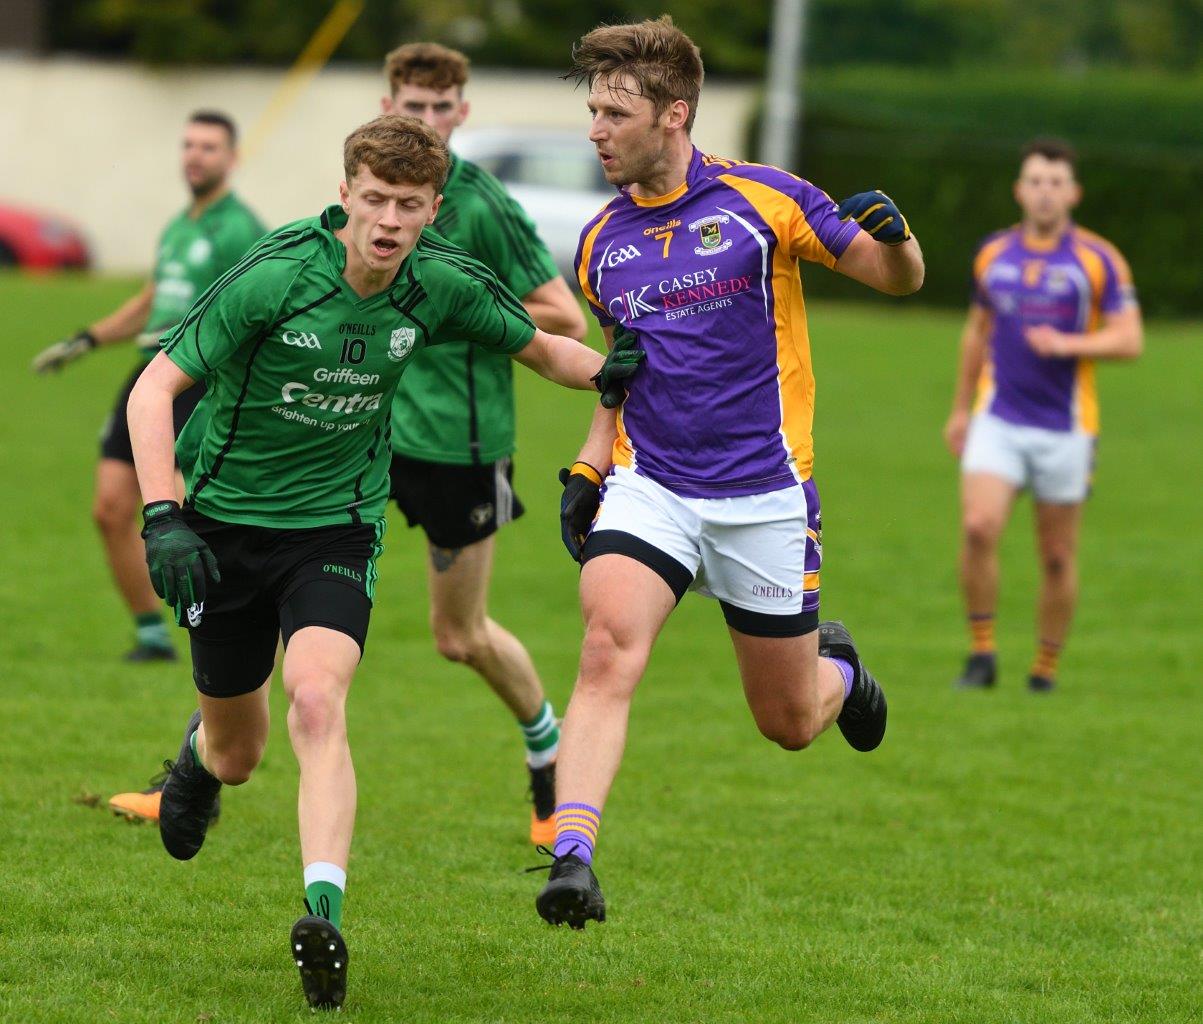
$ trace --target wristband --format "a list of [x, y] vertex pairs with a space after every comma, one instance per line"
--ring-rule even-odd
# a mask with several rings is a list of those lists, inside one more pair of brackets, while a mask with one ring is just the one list
[[144, 524], [166, 515], [173, 515], [182, 511], [179, 503], [173, 500], [163, 500], [145, 504], [142, 510]]
[[585, 462], [581, 461], [577, 461], [572, 464], [569, 471], [569, 475], [581, 475], [585, 477], [596, 486], [601, 486], [602, 482], [602, 476], [596, 468]]
[[94, 349], [98, 346], [98, 341], [95, 335], [89, 329], [85, 328], [76, 333], [76, 338], [85, 341], [89, 349]]

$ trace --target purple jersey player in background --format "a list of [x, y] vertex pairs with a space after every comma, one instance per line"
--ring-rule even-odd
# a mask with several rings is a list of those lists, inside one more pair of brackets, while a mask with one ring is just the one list
[[969, 688], [993, 687], [998, 672], [993, 629], [999, 579], [997, 545], [1019, 491], [1029, 487], [1033, 495], [1042, 570], [1042, 587], [1038, 611], [1038, 649], [1027, 682], [1035, 693], [1051, 690], [1077, 596], [1076, 549], [1082, 506], [1089, 491], [1099, 419], [1093, 360], [1134, 358], [1141, 353], [1143, 330], [1130, 273], [1122, 255], [1104, 239], [1073, 224], [1069, 216], [1081, 197], [1072, 149], [1057, 140], [1038, 140], [1025, 147], [1015, 195], [1024, 215], [1021, 224], [990, 236], [980, 248], [974, 263], [974, 298], [963, 336], [961, 365], [952, 413], [945, 430], [946, 441], [962, 465], [963, 540], [961, 570], [971, 637], [971, 652], [958, 685]]
[[860, 193], [837, 207], [823, 191], [784, 170], [703, 155], [689, 139], [704, 72], [695, 44], [667, 18], [595, 29], [574, 50], [573, 76], [590, 84], [591, 134], [607, 179], [621, 190], [581, 233], [578, 280], [611, 345], [645, 350], [647, 359], [619, 411], [599, 412], [577, 462], [563, 474], [562, 522], [568, 550], [583, 563], [580, 584], [585, 633], [579, 673], [563, 727], [557, 778], [557, 833], [550, 879], [535, 903], [544, 919], [577, 927], [605, 917], [604, 899], [591, 867], [601, 810], [622, 758], [631, 699], [663, 623], [689, 588], [719, 600], [732, 639], [749, 707], [763, 735], [790, 750], [802, 749], [835, 722], [855, 749], [871, 750], [881, 742], [886, 726], [886, 701], [841, 623], [819, 623], [820, 522], [811, 437], [815, 389], [799, 269], [802, 262], [821, 263], [881, 291], [902, 296], [918, 289], [924, 276], [921, 253], [895, 203], [881, 192]]

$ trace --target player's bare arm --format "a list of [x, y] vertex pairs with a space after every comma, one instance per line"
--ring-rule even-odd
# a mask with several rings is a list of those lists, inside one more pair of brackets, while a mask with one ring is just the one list
[[177, 500], [177, 487], [174, 454], [175, 441], [172, 410], [174, 399], [195, 382], [164, 354], [160, 352], [152, 361], [140, 377], [131, 394], [127, 408], [127, 414], [138, 479], [144, 503]]
[[951, 413], [944, 429], [945, 442], [954, 456], [958, 458], [962, 455], [969, 424], [975, 389], [985, 362], [991, 323], [991, 313], [984, 307], [974, 302], [970, 308], [962, 333], [960, 361]]
[[1068, 333], [1060, 331], [1050, 325], [1036, 325], [1025, 330], [1025, 338], [1035, 352], [1049, 358], [1083, 358], [1113, 360], [1133, 360], [1143, 353], [1143, 322], [1139, 307], [1130, 307], [1102, 316], [1102, 326], [1096, 330], [1084, 333]]
[[148, 322], [154, 295], [154, 282], [148, 282], [142, 289], [112, 313], [69, 338], [55, 343], [38, 353], [32, 364], [32, 368], [39, 373], [57, 370], [88, 353], [97, 347], [129, 339], [141, 332]]
[[514, 356], [516, 360], [542, 376], [560, 385], [579, 390], [592, 390], [595, 386], [593, 379], [601, 370], [605, 360], [598, 352], [571, 338], [547, 333], [537, 329], [530, 342]]
[[834, 266], [837, 271], [882, 293], [897, 296], [909, 295], [918, 291], [923, 283], [925, 271], [923, 257], [918, 241], [913, 235], [901, 243], [893, 245], [878, 241], [865, 231], [854, 237]]
[[550, 334], [565, 336], [581, 342], [587, 332], [584, 316], [572, 292], [562, 277], [557, 277], [540, 285], [522, 297], [522, 304], [538, 328]]

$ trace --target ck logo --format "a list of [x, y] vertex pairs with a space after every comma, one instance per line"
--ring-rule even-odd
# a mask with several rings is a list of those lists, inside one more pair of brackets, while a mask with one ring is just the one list
[[187, 610], [188, 626], [194, 628], [201, 624], [204, 607], [204, 602], [190, 604]]
[[608, 252], [603, 260], [606, 267], [613, 268], [629, 260], [637, 258], [642, 255], [636, 246], [632, 245], [628, 245], [618, 249]]
[[322, 346], [317, 335], [313, 333], [289, 331], [285, 331], [282, 335], [282, 340], [285, 344], [299, 348], [314, 349], [321, 350]]

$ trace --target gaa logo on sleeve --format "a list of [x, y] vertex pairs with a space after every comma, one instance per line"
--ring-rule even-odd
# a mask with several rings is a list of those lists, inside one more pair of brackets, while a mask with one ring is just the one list
[[416, 329], [404, 327], [395, 329], [391, 333], [388, 356], [391, 360], [399, 362], [406, 358], [414, 348], [416, 341]]

